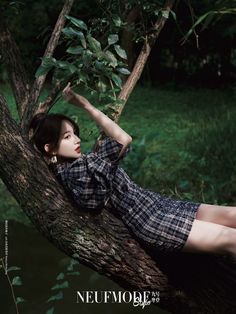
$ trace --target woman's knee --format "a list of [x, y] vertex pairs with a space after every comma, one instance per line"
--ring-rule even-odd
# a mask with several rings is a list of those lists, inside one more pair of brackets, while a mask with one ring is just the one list
[[183, 248], [183, 251], [194, 252], [216, 253], [221, 254], [230, 253], [232, 250], [232, 243], [235, 242], [236, 244], [236, 229], [224, 226], [209, 222], [199, 220], [195, 219], [191, 230], [187, 240]]
[[199, 208], [197, 212], [196, 219], [198, 220], [210, 222], [217, 224], [218, 224], [233, 228], [236, 228], [236, 207], [230, 206], [224, 206], [216, 205], [204, 204], [204, 203], [199, 206]]

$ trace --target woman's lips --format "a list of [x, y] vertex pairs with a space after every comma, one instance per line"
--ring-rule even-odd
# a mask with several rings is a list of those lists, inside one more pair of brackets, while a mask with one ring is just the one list
[[80, 147], [79, 147], [74, 150], [78, 153], [80, 153]]

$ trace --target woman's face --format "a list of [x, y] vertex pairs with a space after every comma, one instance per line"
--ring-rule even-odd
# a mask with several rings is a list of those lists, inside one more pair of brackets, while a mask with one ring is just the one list
[[80, 146], [81, 139], [75, 134], [74, 133], [74, 128], [72, 124], [68, 121], [67, 120], [63, 120], [59, 142], [58, 150], [56, 151], [56, 155], [60, 157], [69, 158], [78, 158], [80, 155], [81, 157]]

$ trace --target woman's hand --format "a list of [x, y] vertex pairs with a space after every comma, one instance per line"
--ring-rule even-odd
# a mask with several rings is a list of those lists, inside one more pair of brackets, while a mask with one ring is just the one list
[[91, 117], [96, 123], [97, 125], [101, 127], [104, 132], [109, 136], [115, 139], [124, 146], [121, 151], [119, 157], [121, 156], [130, 142], [132, 141], [132, 137], [128, 134], [122, 129], [113, 121], [111, 119], [98, 109], [93, 106], [87, 99], [73, 91], [70, 86], [69, 82], [66, 87], [64, 89], [62, 93], [65, 98], [71, 103], [75, 105], [83, 108]]
[[62, 94], [66, 100], [70, 103], [83, 108], [85, 109], [88, 104], [90, 104], [86, 98], [76, 93], [72, 90], [70, 86], [70, 81], [64, 89], [63, 88]]

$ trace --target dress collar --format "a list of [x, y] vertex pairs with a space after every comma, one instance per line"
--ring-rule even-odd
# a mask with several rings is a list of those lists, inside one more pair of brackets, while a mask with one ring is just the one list
[[85, 154], [83, 154], [78, 158], [69, 160], [62, 162], [56, 164], [56, 169], [58, 173], [65, 171], [66, 169], [74, 163], [76, 162], [77, 164], [79, 161], [83, 161], [85, 156]]

